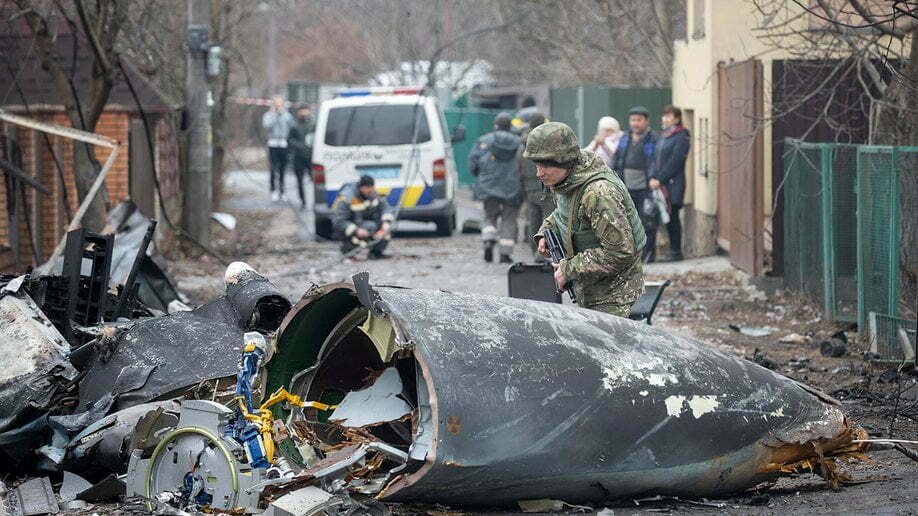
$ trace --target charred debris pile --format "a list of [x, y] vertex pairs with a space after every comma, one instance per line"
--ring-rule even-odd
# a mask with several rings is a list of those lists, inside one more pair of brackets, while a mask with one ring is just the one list
[[[2, 280], [0, 326], [7, 363], [0, 375], [0, 438], [4, 469], [18, 478], [33, 477], [7, 492], [5, 503], [24, 515], [70, 509], [105, 500], [134, 500], [149, 512], [168, 514], [218, 513], [282, 515], [387, 514], [387, 502], [434, 503], [460, 507], [515, 506], [519, 501], [550, 498], [580, 504], [651, 494], [700, 497], [733, 494], [786, 474], [814, 472], [836, 485], [844, 479], [834, 461], [861, 457], [864, 433], [851, 424], [832, 398], [746, 360], [653, 327], [591, 311], [519, 299], [373, 286], [364, 272], [350, 282], [311, 287], [293, 307], [268, 280], [242, 262], [232, 263], [225, 273], [225, 295], [190, 310], [146, 250], [147, 221], [124, 216], [112, 237], [83, 233], [71, 234], [59, 268]], [[138, 244], [124, 251], [119, 235], [130, 233]]]

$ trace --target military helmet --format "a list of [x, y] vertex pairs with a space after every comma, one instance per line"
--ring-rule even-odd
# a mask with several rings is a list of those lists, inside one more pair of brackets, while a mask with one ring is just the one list
[[562, 122], [548, 122], [532, 129], [528, 136], [526, 146], [522, 157], [536, 161], [548, 161], [561, 164], [566, 164], [577, 160], [580, 155], [580, 148], [575, 134], [571, 128]]

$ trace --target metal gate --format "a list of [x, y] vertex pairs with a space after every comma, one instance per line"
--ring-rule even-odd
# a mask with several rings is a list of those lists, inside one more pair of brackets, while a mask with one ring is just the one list
[[718, 244], [729, 251], [731, 262], [739, 268], [753, 275], [761, 274], [764, 261], [763, 231], [764, 227], [763, 156], [763, 143], [762, 126], [763, 108], [762, 65], [760, 61], [752, 59], [738, 63], [718, 66], [718, 125], [719, 129], [717, 170], [718, 184]]

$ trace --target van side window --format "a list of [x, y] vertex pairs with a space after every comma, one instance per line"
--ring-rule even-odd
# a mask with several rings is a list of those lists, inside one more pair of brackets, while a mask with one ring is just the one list
[[415, 129], [417, 129], [417, 143], [423, 143], [431, 140], [430, 131], [423, 104], [407, 105], [386, 105], [385, 104], [333, 108], [329, 110], [325, 132], [325, 144], [331, 146], [392, 145], [410, 144], [414, 141]]

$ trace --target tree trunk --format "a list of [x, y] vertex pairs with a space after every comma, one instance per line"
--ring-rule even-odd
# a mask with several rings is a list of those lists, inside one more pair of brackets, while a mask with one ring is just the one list
[[[918, 295], [918, 181], [916, 175], [918, 168], [918, 152], [898, 152], [896, 165], [898, 169], [900, 240], [899, 259], [900, 286], [899, 299], [899, 312], [901, 316], [914, 319], [916, 315], [914, 301]], [[894, 76], [888, 88], [879, 114], [876, 140], [878, 144], [918, 146], [918, 97], [913, 90], [918, 82], [918, 31], [913, 31], [910, 36], [908, 60], [902, 70], [902, 76]]]
[[[218, 209], [222, 200], [222, 183], [225, 161], [227, 140], [226, 127], [226, 114], [229, 91], [229, 83], [231, 60], [222, 59], [220, 74], [214, 81], [214, 103], [211, 113], [212, 153], [211, 171], [212, 193], [212, 210]], [[232, 36], [224, 29], [229, 22], [233, 7], [232, 2], [212, 3], [212, 12], [216, 13], [217, 19], [212, 25], [214, 41], [225, 48], [233, 44], [228, 39]]]

